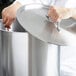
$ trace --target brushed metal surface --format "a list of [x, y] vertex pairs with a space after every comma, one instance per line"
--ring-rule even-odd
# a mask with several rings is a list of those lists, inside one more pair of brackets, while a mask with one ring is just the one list
[[20, 8], [17, 13], [17, 18], [19, 22], [24, 28], [25, 29], [31, 34], [37, 38], [45, 42], [58, 45], [74, 45], [76, 46], [76, 44], [74, 42], [75, 38], [76, 40], [76, 34], [75, 36], [76, 32], [76, 29], [73, 27], [76, 27], [76, 20], [70, 18], [65, 20], [62, 20], [60, 23], [60, 27], [59, 25], [60, 32], [58, 31], [56, 26], [58, 26], [48, 20], [46, 16], [47, 16], [48, 9], [49, 8], [45, 6], [40, 4], [28, 4], [30, 5], [26, 5]]
[[[50, 76], [48, 75], [53, 76], [59, 76], [60, 72], [60, 68], [59, 70], [60, 64], [60, 56], [58, 48], [58, 46], [50, 44], [50, 45], [38, 39], [26, 32], [21, 31], [23, 32], [14, 31], [16, 32], [12, 31], [7, 31], [3, 29], [1, 29], [0, 33], [2, 34], [1, 36], [2, 40], [1, 38], [2, 52], [3, 52], [2, 55], [2, 66], [5, 72], [5, 75], [8, 76]], [[21, 28], [21, 30], [23, 29], [19, 24], [19, 22], [18, 24], [16, 19], [16, 23], [12, 24], [14, 25], [14, 30], [18, 29], [17, 30], [19, 29], [17, 28]], [[3, 24], [0, 25], [3, 27]], [[18, 30], [20, 31], [20, 29]]]

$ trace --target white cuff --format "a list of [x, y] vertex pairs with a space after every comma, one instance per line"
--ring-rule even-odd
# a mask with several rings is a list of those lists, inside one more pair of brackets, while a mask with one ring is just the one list
[[30, 3], [34, 3], [34, 1], [32, 0], [15, 0], [17, 1], [23, 5], [30, 4]]

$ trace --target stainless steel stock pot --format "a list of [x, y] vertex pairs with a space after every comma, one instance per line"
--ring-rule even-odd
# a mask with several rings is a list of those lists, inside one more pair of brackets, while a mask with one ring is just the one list
[[4, 75], [9, 76], [59, 76], [60, 72], [60, 55], [59, 50], [57, 45], [49, 44], [42, 41], [38, 39], [32, 35], [25, 31], [25, 29], [19, 24], [17, 20], [12, 24], [12, 30], [8, 31], [2, 26], [4, 26], [1, 20], [0, 23], [0, 28], [1, 26], [0, 31], [0, 50], [1, 54], [0, 52], [1, 67], [0, 65], [1, 68], [2, 76], [6, 76]]

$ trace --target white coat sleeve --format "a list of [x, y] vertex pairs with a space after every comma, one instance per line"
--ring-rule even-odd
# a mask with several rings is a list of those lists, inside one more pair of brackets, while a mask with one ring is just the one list
[[76, 0], [67, 0], [65, 6], [65, 7], [72, 8], [76, 8]]
[[68, 8], [76, 8], [76, 0], [57, 0], [55, 4], [55, 6], [63, 7]]
[[29, 3], [34, 3], [34, 0], [15, 0], [21, 3], [22, 5], [31, 4]]

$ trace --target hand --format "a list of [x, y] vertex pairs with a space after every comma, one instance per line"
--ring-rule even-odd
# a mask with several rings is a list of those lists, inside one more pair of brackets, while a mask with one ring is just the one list
[[72, 17], [72, 10], [71, 12], [70, 8], [65, 8], [52, 6], [49, 8], [48, 15], [53, 22], [61, 21], [62, 19], [66, 19]]
[[16, 2], [16, 3], [9, 6], [3, 9], [2, 14], [2, 16], [3, 22], [6, 28], [10, 28], [10, 26], [15, 19], [16, 17], [16, 13], [17, 11], [21, 5], [20, 3]]

